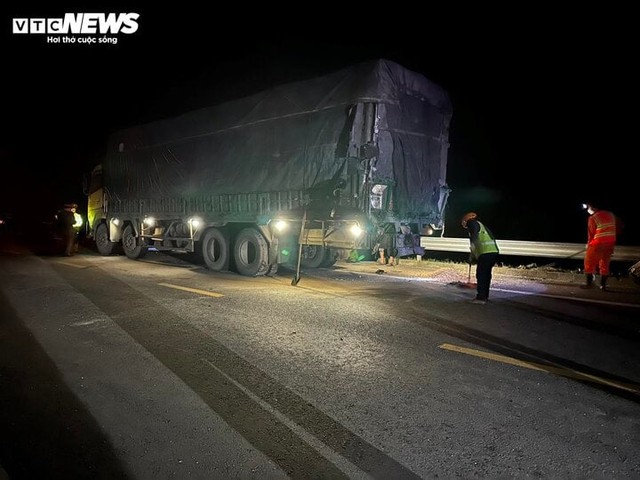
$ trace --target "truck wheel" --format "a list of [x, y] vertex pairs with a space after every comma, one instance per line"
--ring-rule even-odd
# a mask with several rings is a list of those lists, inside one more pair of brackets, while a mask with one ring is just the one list
[[236, 236], [234, 247], [234, 259], [238, 273], [247, 276], [262, 276], [266, 274], [270, 267], [268, 260], [268, 246], [266, 241], [260, 232], [253, 228], [245, 228]]
[[301, 265], [306, 268], [317, 268], [325, 266], [330, 266], [325, 264], [330, 253], [330, 249], [321, 246], [303, 245], [302, 252]]
[[273, 276], [277, 274], [279, 265], [278, 263], [274, 263], [269, 266], [267, 271], [265, 275], [268, 276]]
[[130, 224], [125, 227], [123, 232], [122, 243], [123, 248], [125, 255], [129, 258], [134, 259], [138, 259], [142, 258], [146, 255], [147, 251], [147, 247], [142, 245], [137, 245], [135, 233], [133, 228]]
[[327, 268], [331, 267], [336, 263], [338, 258], [338, 254], [336, 251], [329, 248], [326, 248], [326, 252], [325, 257], [322, 262], [320, 266], [323, 267]]
[[215, 271], [222, 271], [228, 269], [229, 255], [229, 243], [225, 234], [220, 230], [216, 228], [212, 228], [207, 230], [201, 243], [203, 248], [201, 250], [203, 259], [208, 269]]
[[118, 244], [109, 240], [108, 228], [106, 224], [102, 223], [97, 226], [95, 236], [95, 241], [96, 247], [98, 251], [101, 255], [108, 256], [114, 253]]

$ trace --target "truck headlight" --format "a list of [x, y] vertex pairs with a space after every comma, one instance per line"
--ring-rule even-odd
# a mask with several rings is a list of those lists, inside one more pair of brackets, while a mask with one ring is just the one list
[[277, 220], [273, 224], [276, 231], [281, 232], [282, 232], [287, 229], [288, 225], [286, 221], [282, 220]]
[[357, 237], [361, 236], [363, 232], [362, 228], [358, 225], [357, 224], [352, 226], [351, 226], [350, 230], [351, 234], [355, 237]]

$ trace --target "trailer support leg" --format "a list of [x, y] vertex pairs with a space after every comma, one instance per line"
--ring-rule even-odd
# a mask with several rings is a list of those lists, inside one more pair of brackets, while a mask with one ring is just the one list
[[297, 263], [296, 273], [294, 277], [291, 282], [291, 286], [295, 286], [299, 283], [300, 277], [300, 271], [302, 251], [303, 237], [303, 233], [305, 228], [306, 220], [306, 210], [305, 208], [303, 215], [300, 232], [299, 239], [299, 245]]

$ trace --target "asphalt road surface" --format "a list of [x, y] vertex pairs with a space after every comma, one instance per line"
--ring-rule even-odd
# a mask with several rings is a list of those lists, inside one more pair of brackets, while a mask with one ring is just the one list
[[497, 271], [488, 305], [468, 304], [473, 295], [464, 266], [403, 262], [397, 267], [381, 267], [368, 262], [302, 272], [300, 283], [292, 287], [293, 272], [282, 270], [273, 277], [249, 278], [230, 273], [216, 273], [180, 258], [155, 253], [138, 262], [121, 256], [101, 257], [86, 250], [71, 258], [33, 255], [19, 248], [5, 248], [0, 260], [0, 462], [8, 478], [175, 479], [225, 479], [580, 478], [640, 478], [640, 289], [627, 279], [613, 282], [611, 292], [578, 289], [580, 277], [548, 272], [541, 278], [534, 272]]

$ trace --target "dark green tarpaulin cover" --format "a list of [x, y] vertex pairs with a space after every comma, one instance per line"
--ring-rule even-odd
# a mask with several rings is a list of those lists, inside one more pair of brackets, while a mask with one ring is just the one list
[[109, 139], [109, 150], [104, 163], [105, 182], [109, 195], [116, 200], [183, 198], [208, 195], [304, 190], [333, 178], [347, 156], [356, 155], [363, 128], [353, 117], [353, 105], [365, 102], [376, 102], [376, 141], [380, 153], [373, 161], [370, 180], [374, 183], [379, 180], [395, 184], [394, 210], [413, 212], [432, 211], [446, 182], [446, 170], [451, 103], [446, 92], [423, 76], [387, 60], [376, 60], [355, 65], [318, 78], [282, 85], [248, 97], [117, 132]]

